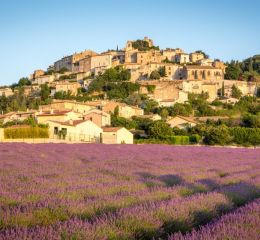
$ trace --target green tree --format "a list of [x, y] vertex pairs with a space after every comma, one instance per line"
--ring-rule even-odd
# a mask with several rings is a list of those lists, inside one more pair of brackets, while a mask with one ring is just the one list
[[130, 95], [125, 99], [125, 102], [130, 105], [137, 106], [138, 106], [142, 103], [141, 96], [139, 94], [135, 93], [134, 93]]
[[249, 114], [245, 114], [242, 118], [242, 122], [243, 126], [251, 128], [260, 128], [260, 116], [256, 115]]
[[160, 115], [162, 118], [162, 119], [166, 120], [169, 115], [169, 113], [167, 109], [165, 108], [163, 108], [160, 113]]
[[159, 73], [161, 77], [166, 77], [167, 76], [165, 66], [162, 66], [164, 67], [160, 67], [158, 70], [158, 74]]
[[154, 121], [149, 127], [148, 132], [151, 138], [160, 139], [166, 139], [173, 135], [172, 129], [170, 127], [166, 122], [162, 121]]
[[226, 72], [225, 75], [225, 79], [231, 79], [235, 80], [239, 79], [239, 77], [242, 72], [241, 68], [240, 68], [239, 64], [233, 61], [232, 62], [227, 64]]
[[41, 86], [40, 97], [41, 95], [41, 100], [44, 101], [48, 100], [49, 98], [50, 93], [50, 89], [48, 85], [46, 84], [42, 84]]
[[115, 117], [119, 116], [119, 106], [116, 106], [114, 110], [114, 116], [117, 116]]
[[65, 67], [61, 68], [58, 72], [61, 74], [65, 74], [63, 73], [70, 71]]
[[22, 77], [24, 78], [21, 78], [18, 82], [18, 84], [20, 87], [28, 85], [31, 85], [31, 83], [28, 78]]
[[225, 96], [225, 90], [224, 81], [222, 82], [221, 95], [222, 97]]
[[114, 114], [112, 114], [111, 117], [111, 125], [114, 127], [124, 127], [128, 129], [134, 129], [136, 128], [136, 124], [135, 121], [121, 117], [118, 116]]
[[239, 87], [237, 87], [233, 84], [232, 88], [232, 92], [231, 95], [233, 98], [237, 98], [238, 99], [242, 96], [242, 92], [237, 88]]
[[231, 142], [232, 140], [228, 127], [224, 125], [220, 125], [222, 126], [215, 127], [211, 126], [206, 130], [204, 139], [204, 143], [210, 145], [225, 145]]
[[158, 106], [158, 102], [154, 101], [156, 100], [150, 99], [146, 99], [143, 103], [143, 105], [142, 103], [144, 111], [147, 115], [147, 113], [151, 113], [151, 112], [155, 111], [155, 110]]
[[150, 75], [150, 79], [156, 80], [160, 79], [161, 76], [157, 70], [153, 70], [155, 71], [152, 71]]

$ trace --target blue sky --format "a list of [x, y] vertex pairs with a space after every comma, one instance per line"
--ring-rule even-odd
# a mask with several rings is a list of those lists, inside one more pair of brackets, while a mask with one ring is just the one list
[[0, 71], [0, 85], [9, 84], [18, 81], [20, 77], [27, 76], [35, 69], [45, 69], [56, 60], [66, 55], [86, 49], [91, 49], [100, 52], [110, 48], [123, 47], [127, 39], [139, 39], [147, 36], [153, 39], [156, 45], [160, 45], [161, 48], [170, 47], [180, 47], [188, 52], [201, 49], [207, 53], [213, 58], [219, 58], [224, 60], [237, 59], [241, 60], [250, 56], [260, 53], [260, 0], [221, 0], [215, 1], [203, 0], [120, 0], [9, 0], [0, 2]]

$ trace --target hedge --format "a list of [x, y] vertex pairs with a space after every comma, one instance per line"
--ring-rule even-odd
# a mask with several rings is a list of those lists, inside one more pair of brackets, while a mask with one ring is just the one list
[[237, 127], [232, 127], [234, 128], [230, 128], [230, 133], [233, 138], [233, 141], [238, 144], [245, 145], [260, 145], [260, 128], [255, 128]]
[[136, 138], [135, 143], [140, 144], [144, 143], [147, 144], [170, 144], [185, 145], [189, 144], [189, 136], [172, 136], [164, 140], [156, 139], [137, 139]]
[[171, 136], [168, 140], [170, 144], [185, 145], [189, 144], [190, 143], [189, 138], [189, 136]]
[[4, 131], [4, 135], [5, 139], [16, 139], [33, 138], [49, 138], [49, 133], [48, 128], [33, 127], [29, 127], [27, 128], [5, 128]]

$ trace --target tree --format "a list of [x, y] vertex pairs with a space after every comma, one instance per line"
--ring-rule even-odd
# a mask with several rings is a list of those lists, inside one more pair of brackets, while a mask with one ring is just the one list
[[256, 95], [259, 99], [260, 97], [260, 87], [257, 88], [257, 93]]
[[66, 67], [62, 67], [58, 72], [61, 74], [65, 74], [64, 73], [69, 71]]
[[134, 129], [136, 128], [136, 124], [135, 121], [131, 120], [121, 117], [117, 116], [119, 115], [112, 114], [111, 117], [111, 125], [114, 127], [124, 127], [128, 129]]
[[173, 133], [171, 128], [166, 122], [162, 121], [154, 121], [149, 127], [148, 132], [151, 138], [160, 139], [166, 139], [170, 137]]
[[235, 63], [233, 60], [232, 62], [227, 64], [226, 72], [225, 75], [225, 79], [230, 79], [237, 80], [242, 72], [242, 71], [238, 63]]
[[141, 96], [139, 94], [135, 93], [134, 93], [130, 95], [125, 99], [125, 102], [130, 105], [137, 106], [141, 104], [142, 103]]
[[150, 113], [154, 111], [158, 105], [158, 102], [154, 101], [156, 100], [151, 99], [147, 99], [143, 102], [142, 106], [144, 110], [145, 113]]
[[243, 126], [251, 128], [260, 128], [260, 117], [256, 115], [249, 114], [245, 114], [242, 118], [242, 120]]
[[152, 71], [150, 75], [150, 79], [156, 80], [160, 79], [161, 76], [157, 70], [153, 70], [155, 71]]
[[24, 78], [21, 78], [18, 82], [18, 86], [22, 87], [23, 86], [27, 85], [31, 85], [31, 83], [28, 78], [22, 77]]
[[161, 77], [166, 77], [167, 76], [165, 66], [162, 66], [164, 67], [160, 67], [158, 70], [158, 74], [159, 73]]
[[225, 90], [224, 81], [222, 82], [221, 95], [222, 97], [225, 96]]
[[206, 130], [205, 134], [204, 143], [210, 145], [216, 145], [214, 144], [221, 145], [225, 145], [231, 142], [232, 140], [232, 138], [229, 131], [228, 127], [224, 125], [220, 125], [222, 126], [215, 127], [211, 126]]
[[199, 53], [203, 55], [205, 59], [208, 59], [209, 57], [209, 55], [205, 53], [205, 52], [201, 50], [197, 50], [196, 52], [195, 50], [195, 53]]
[[117, 116], [115, 117], [119, 116], [119, 106], [116, 106], [114, 110], [114, 116]]
[[189, 104], [185, 104], [177, 103], [175, 104], [174, 105], [174, 106], [170, 108], [170, 115], [173, 116], [180, 115], [184, 116], [188, 116], [192, 114], [193, 110], [192, 111], [192, 106]]
[[165, 108], [163, 108], [160, 113], [160, 116], [163, 117], [161, 118], [165, 120], [165, 118], [166, 120], [169, 115], [169, 113], [167, 109]]
[[40, 96], [41, 94], [41, 100], [46, 101], [49, 97], [50, 93], [50, 89], [48, 85], [46, 84], [42, 84], [41, 87]]
[[233, 98], [237, 98], [238, 99], [242, 96], [242, 92], [233, 84], [232, 88], [232, 92], [231, 95]]

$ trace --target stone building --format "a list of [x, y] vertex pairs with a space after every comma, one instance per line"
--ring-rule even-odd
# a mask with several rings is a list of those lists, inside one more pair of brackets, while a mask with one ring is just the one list
[[145, 114], [144, 113], [143, 109], [142, 109], [138, 107], [128, 105], [124, 103], [121, 103], [112, 101], [108, 101], [105, 103], [103, 103], [102, 108], [103, 111], [109, 113], [114, 113], [115, 110], [118, 106], [119, 116], [121, 117], [128, 118], [132, 118], [130, 117], [137, 116]]
[[134, 139], [133, 135], [130, 131], [123, 127], [103, 127], [103, 131], [101, 134], [101, 142], [105, 144], [133, 144]]
[[181, 54], [185, 52], [182, 49], [178, 48], [175, 49], [167, 48], [166, 49], [162, 51], [162, 60], [164, 60], [168, 59], [168, 61], [175, 62], [176, 62], [176, 56], [177, 54]]
[[188, 65], [183, 67], [183, 79], [192, 80], [220, 80], [224, 79], [224, 73], [222, 69], [209, 66], [190, 65]]
[[180, 54], [176, 54], [175, 61], [180, 64], [190, 63], [188, 62], [190, 62], [190, 58], [189, 54], [185, 53], [178, 53]]
[[205, 55], [199, 52], [194, 52], [190, 54], [190, 61], [193, 63], [197, 63], [199, 61], [204, 59], [205, 57], [203, 56]]
[[8, 97], [14, 95], [14, 93], [11, 88], [7, 87], [3, 87], [1, 88], [0, 89], [0, 96], [4, 96]]
[[78, 53], [76, 53], [72, 55], [64, 57], [63, 58], [59, 60], [54, 63], [54, 69], [55, 71], [59, 71], [63, 68], [65, 68], [72, 72], [73, 70], [75, 73], [75, 69], [78, 69], [78, 62], [82, 59], [86, 58], [88, 56], [92, 56], [96, 55], [96, 53], [90, 50], [85, 50], [85, 51]]
[[78, 89], [82, 86], [77, 82], [68, 81], [64, 80], [66, 81], [60, 81], [55, 84], [55, 91], [58, 92], [66, 92], [70, 91], [72, 95], [76, 95], [78, 91]]
[[47, 83], [51, 83], [56, 80], [59, 76], [58, 74], [58, 76], [55, 74], [51, 75], [44, 75], [38, 76], [35, 78], [34, 78], [31, 80], [32, 84], [42, 85], [43, 84]]

